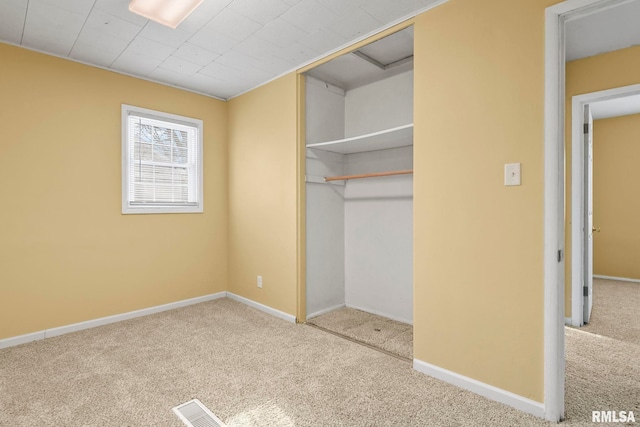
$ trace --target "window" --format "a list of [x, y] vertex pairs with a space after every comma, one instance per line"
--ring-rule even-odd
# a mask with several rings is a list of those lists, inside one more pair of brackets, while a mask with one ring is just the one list
[[203, 212], [202, 187], [203, 180], [202, 155], [202, 144], [203, 126], [200, 120], [154, 111], [123, 104], [122, 109], [122, 214], [147, 213], [194, 213]]

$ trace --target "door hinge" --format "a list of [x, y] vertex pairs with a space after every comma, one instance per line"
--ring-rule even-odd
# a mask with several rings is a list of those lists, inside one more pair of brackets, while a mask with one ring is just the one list
[[557, 261], [560, 262], [562, 261], [562, 255], [563, 257], [562, 250], [558, 250], [557, 255]]
[[584, 297], [588, 297], [589, 295], [589, 290], [588, 286], [584, 286], [583, 289], [583, 295]]
[[584, 134], [588, 134], [589, 132], [589, 124], [587, 123], [585, 123], [583, 128]]

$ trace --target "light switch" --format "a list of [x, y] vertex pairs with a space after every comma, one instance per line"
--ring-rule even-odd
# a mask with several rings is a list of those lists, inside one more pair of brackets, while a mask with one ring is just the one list
[[521, 185], [521, 163], [513, 163], [511, 164], [506, 164], [504, 169], [505, 173], [505, 186], [517, 186]]

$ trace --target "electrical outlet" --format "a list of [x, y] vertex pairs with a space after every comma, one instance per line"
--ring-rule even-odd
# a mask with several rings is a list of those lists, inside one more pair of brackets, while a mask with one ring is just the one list
[[257, 286], [258, 288], [262, 288], [263, 287], [263, 283], [262, 276], [257, 276]]

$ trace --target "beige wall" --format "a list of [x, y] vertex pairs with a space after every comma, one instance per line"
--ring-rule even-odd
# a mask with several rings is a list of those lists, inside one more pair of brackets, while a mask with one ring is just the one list
[[[228, 244], [229, 264], [229, 291], [292, 315], [296, 315], [297, 263], [297, 166], [298, 162], [297, 137], [297, 76], [292, 73], [228, 102], [229, 112], [229, 240]], [[260, 274], [263, 278], [263, 289], [257, 289], [256, 278]]]
[[640, 46], [635, 46], [626, 49], [570, 62], [566, 65], [566, 120], [565, 133], [566, 148], [565, 152], [566, 158], [566, 222], [565, 227], [566, 235], [565, 291], [565, 317], [571, 317], [571, 240], [572, 236], [570, 219], [571, 215], [571, 124], [572, 116], [571, 105], [573, 96], [583, 94], [636, 84], [640, 84], [640, 76], [637, 71], [640, 67]]
[[[414, 245], [414, 357], [539, 402], [543, 402], [543, 269], [544, 9], [556, 1], [528, 1], [494, 0], [488, 1], [453, 0], [416, 18], [415, 32]], [[522, 186], [504, 187], [504, 163], [522, 163]]]
[[[45, 329], [226, 290], [227, 276], [226, 237], [227, 230], [226, 131], [226, 106], [224, 102], [0, 43], [0, 95], [0, 122], [2, 130], [0, 141], [0, 193], [2, 197], [0, 251], [0, 339]], [[121, 215], [121, 103], [198, 118], [204, 120], [204, 214]]]
[[640, 169], [637, 164], [640, 157], [640, 114], [599, 120], [594, 121], [594, 167], [593, 171], [594, 217], [594, 226], [601, 229], [601, 233], [594, 233], [594, 274], [635, 279], [640, 279], [640, 263], [638, 259], [640, 252]]

